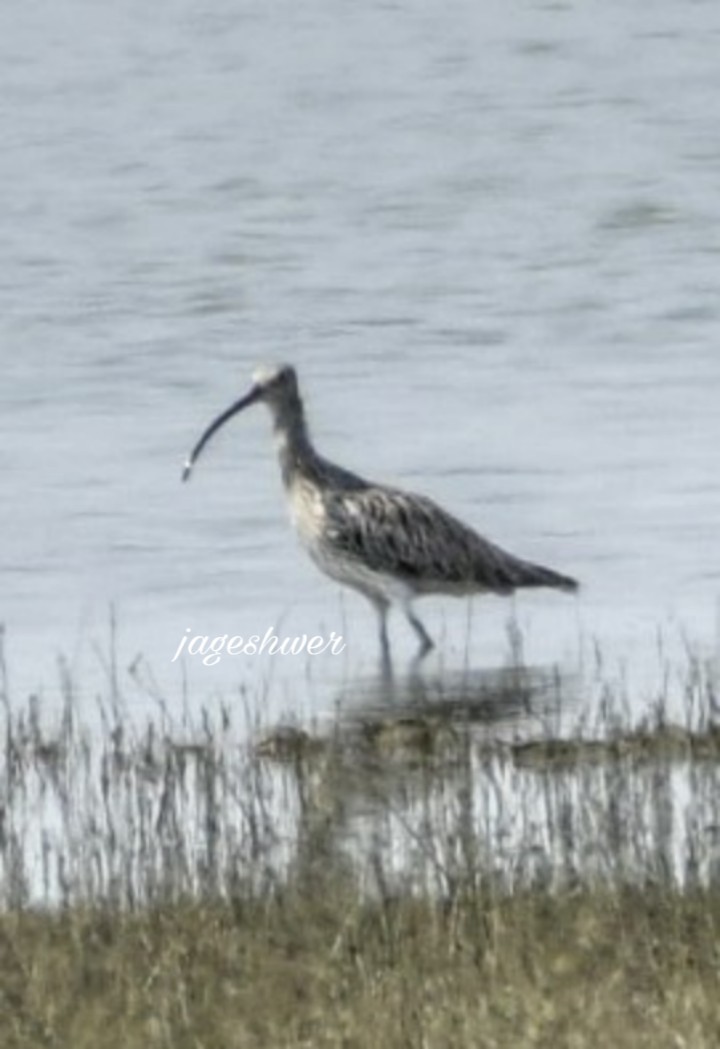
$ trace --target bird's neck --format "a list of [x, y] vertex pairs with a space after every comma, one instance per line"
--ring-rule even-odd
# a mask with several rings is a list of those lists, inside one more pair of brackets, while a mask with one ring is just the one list
[[298, 398], [291, 403], [283, 406], [283, 410], [274, 413], [274, 433], [284, 486], [289, 488], [298, 474], [302, 474], [311, 470], [316, 455], [307, 431], [302, 402]]

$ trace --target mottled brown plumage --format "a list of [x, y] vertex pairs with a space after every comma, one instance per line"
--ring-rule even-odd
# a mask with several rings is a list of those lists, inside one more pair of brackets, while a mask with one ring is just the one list
[[326, 489], [323, 496], [327, 512], [326, 541], [346, 557], [360, 558], [371, 570], [392, 573], [420, 593], [444, 592], [465, 593], [488, 591], [500, 594], [511, 594], [516, 588], [546, 586], [572, 590], [577, 588], [575, 581], [550, 570], [516, 558], [470, 529], [427, 497], [400, 490], [368, 484], [347, 494], [336, 489]]
[[380, 617], [380, 638], [385, 657], [389, 651], [386, 627], [387, 610], [392, 602], [399, 602], [420, 639], [423, 653], [433, 645], [429, 636], [410, 606], [415, 597], [430, 593], [469, 594], [483, 591], [506, 595], [522, 587], [551, 587], [573, 592], [579, 586], [573, 578], [513, 556], [475, 532], [425, 496], [375, 484], [325, 460], [315, 452], [308, 435], [295, 371], [289, 365], [256, 374], [251, 391], [215, 420], [202, 435], [187, 462], [183, 477], [187, 479], [194, 463], [207, 441], [230, 417], [256, 401], [263, 400], [272, 413], [282, 475], [289, 498], [294, 525], [312, 558], [326, 574], [362, 592], [375, 605]]

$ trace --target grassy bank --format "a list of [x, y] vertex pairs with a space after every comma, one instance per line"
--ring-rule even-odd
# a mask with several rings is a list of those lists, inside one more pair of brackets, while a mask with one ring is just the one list
[[678, 895], [656, 887], [608, 892], [523, 893], [496, 899], [477, 891], [461, 892], [444, 904], [404, 897], [364, 902], [353, 885], [334, 877], [303, 888], [291, 885], [264, 901], [186, 902], [129, 913], [77, 908], [53, 914], [15, 913], [0, 917], [0, 1044], [6, 1049], [66, 1046], [81, 1049], [280, 1047], [396, 1047], [520, 1046], [710, 1047], [720, 1044], [720, 893], [701, 891]]
[[522, 668], [463, 677], [453, 692], [447, 675], [434, 691], [426, 680], [339, 710], [331, 727], [260, 725], [253, 708], [223, 705], [173, 720], [173, 702], [159, 703], [140, 726], [129, 721], [116, 683], [98, 701], [93, 721], [84, 720], [68, 677], [59, 702], [48, 708], [35, 698], [13, 705], [0, 674], [0, 1049], [160, 1049], [228, 1049], [250, 1047], [453, 1047], [462, 1046], [643, 1047], [678, 1049], [720, 1045], [720, 739], [715, 679], [693, 662], [684, 684], [686, 724], [669, 723], [663, 697], [639, 723], [605, 686], [591, 733], [557, 734], [568, 686], [558, 674]]

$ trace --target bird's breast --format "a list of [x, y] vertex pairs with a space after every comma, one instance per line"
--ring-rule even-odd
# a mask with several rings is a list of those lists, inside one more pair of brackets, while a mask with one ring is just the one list
[[288, 491], [290, 514], [293, 525], [303, 545], [312, 551], [321, 541], [326, 522], [326, 512], [321, 494], [317, 487], [303, 478], [295, 478]]

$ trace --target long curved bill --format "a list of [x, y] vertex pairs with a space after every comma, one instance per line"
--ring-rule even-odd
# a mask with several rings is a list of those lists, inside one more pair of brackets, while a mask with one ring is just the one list
[[204, 432], [193, 448], [184, 466], [182, 477], [182, 481], [188, 481], [194, 464], [205, 446], [216, 432], [232, 417], [253, 403], [260, 397], [262, 392], [261, 387], [254, 385], [246, 395], [232, 405], [212, 422]]

